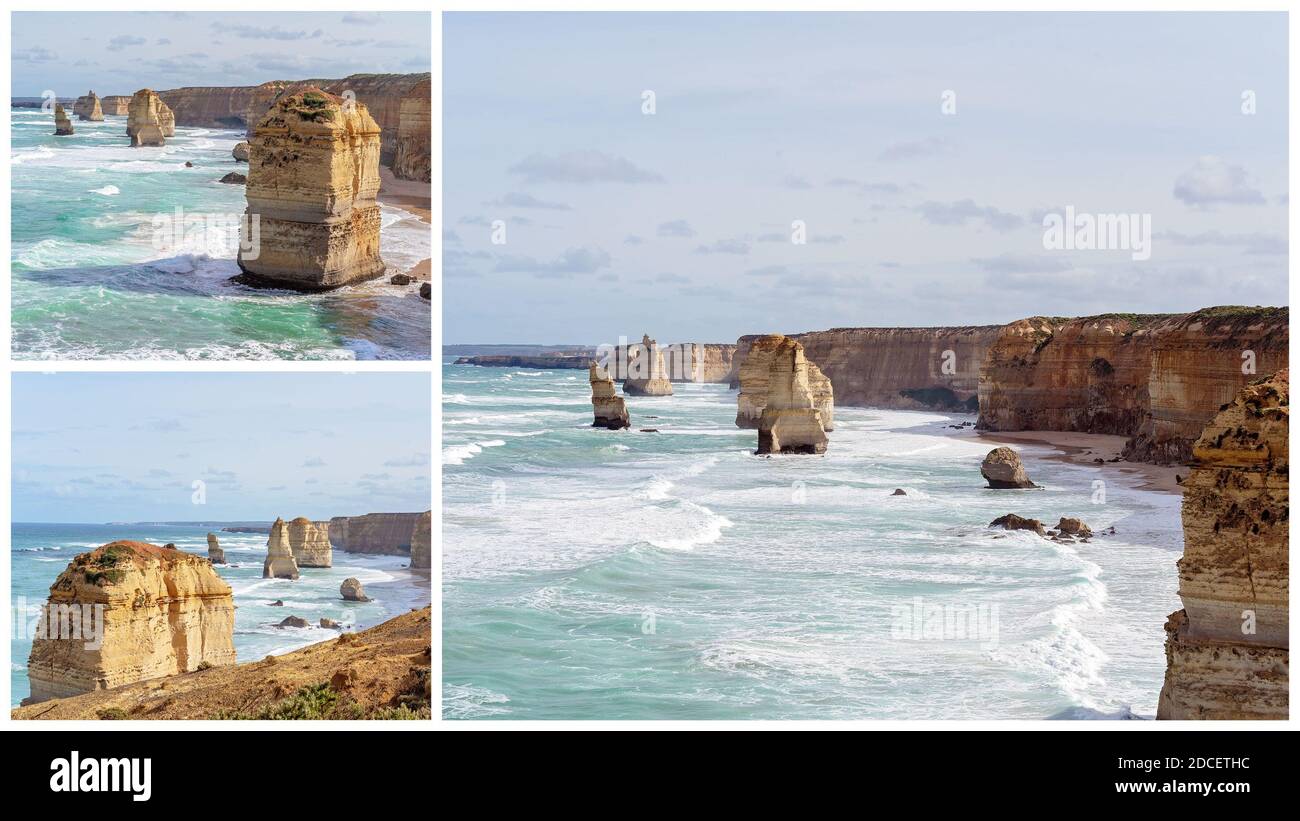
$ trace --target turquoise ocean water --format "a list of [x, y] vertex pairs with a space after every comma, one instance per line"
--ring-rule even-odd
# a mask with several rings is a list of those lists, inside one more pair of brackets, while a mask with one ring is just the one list
[[[430, 355], [430, 310], [415, 286], [392, 286], [384, 279], [314, 295], [255, 290], [227, 282], [239, 272], [235, 262], [238, 234], [208, 220], [184, 231], [158, 231], [157, 218], [173, 219], [179, 207], [185, 218], [240, 214], [245, 206], [243, 186], [218, 183], [227, 172], [247, 173], [247, 164], [235, 162], [230, 154], [243, 132], [179, 127], [164, 147], [129, 148], [123, 116], [108, 116], [100, 123], [74, 121], [74, 136], [54, 138], [52, 116], [33, 109], [12, 108], [12, 210], [13, 354], [15, 358], [216, 359], [421, 359]], [[381, 248], [390, 273], [408, 270], [431, 255], [430, 227], [403, 210], [383, 205]]]
[[[34, 626], [52, 583], [76, 555], [115, 540], [126, 539], [158, 544], [175, 543], [179, 549], [207, 557], [206, 533], [216, 532], [229, 564], [214, 567], [232, 588], [236, 609], [234, 642], [239, 663], [282, 653], [339, 635], [336, 630], [318, 627], [320, 617], [332, 618], [353, 630], [367, 628], [414, 608], [428, 606], [431, 596], [429, 576], [404, 569], [410, 559], [402, 556], [378, 556], [334, 551], [332, 568], [303, 568], [297, 581], [261, 578], [267, 538], [266, 534], [224, 533], [217, 528], [188, 525], [138, 524], [14, 524], [12, 530], [12, 563], [15, 629], [11, 644], [11, 683], [14, 706], [30, 693], [26, 670]], [[349, 576], [360, 580], [371, 603], [343, 602], [338, 586]], [[279, 628], [274, 626], [289, 614], [305, 618], [313, 625], [308, 628]], [[270, 606], [275, 600], [283, 600], [284, 606]]]
[[[826, 457], [756, 457], [756, 432], [734, 428], [735, 394], [724, 385], [675, 385], [672, 398], [627, 398], [633, 431], [593, 430], [586, 373], [451, 366], [444, 364], [443, 711], [447, 718], [556, 719], [1007, 719], [1152, 717], [1164, 675], [1163, 623], [1178, 605], [1175, 562], [1182, 552], [1178, 496], [1141, 490], [1127, 475], [1049, 459], [1050, 448], [1019, 447], [1030, 476], [1045, 490], [984, 490], [978, 465], [993, 444], [947, 427], [972, 416], [838, 408]], [[1060, 515], [1079, 516], [1095, 530], [1114, 525], [1118, 534], [1071, 546], [986, 528], [991, 519], [1010, 511], [1055, 523]], [[975, 633], [958, 629], [974, 613]]]

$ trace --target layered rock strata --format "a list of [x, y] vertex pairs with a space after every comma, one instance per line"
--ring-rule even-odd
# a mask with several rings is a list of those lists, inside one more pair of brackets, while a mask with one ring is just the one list
[[213, 533], [207, 533], [208, 559], [212, 564], [225, 564], [226, 560], [224, 550], [220, 547], [218, 537]]
[[73, 126], [65, 111], [64, 106], [56, 104], [54, 111], [55, 129], [54, 136], [69, 136], [74, 134]]
[[1203, 430], [1192, 451], [1192, 471], [1185, 480], [1182, 512], [1185, 551], [1178, 563], [1179, 594], [1185, 608], [1172, 614], [1165, 627], [1167, 667], [1157, 714], [1158, 719], [1286, 719], [1288, 715], [1289, 657], [1288, 589], [1289, 571], [1289, 372], [1284, 370], [1242, 389]]
[[[379, 128], [364, 107], [314, 89], [280, 99], [254, 129], [249, 151], [249, 170], [246, 191], [248, 206], [238, 262], [247, 282], [306, 290], [323, 290], [378, 277], [385, 271], [380, 254], [380, 210], [375, 198], [379, 185]], [[249, 235], [256, 223], [258, 236]]]
[[230, 588], [203, 557], [140, 542], [118, 541], [77, 556], [54, 582], [28, 662], [31, 695], [24, 703], [34, 703], [198, 669], [202, 665], [234, 665], [234, 604]]
[[809, 381], [809, 369], [802, 346], [796, 341], [787, 338], [782, 340], [773, 353], [768, 376], [767, 400], [759, 420], [757, 453], [764, 454], [796, 453], [817, 454], [824, 453], [828, 441]]
[[[741, 428], [758, 428], [763, 411], [767, 404], [770, 388], [769, 378], [774, 357], [793, 338], [778, 334], [772, 334], [751, 338], [747, 341], [744, 359], [737, 372], [738, 402], [736, 425]], [[807, 384], [813, 398], [814, 405], [819, 411], [823, 431], [833, 431], [834, 390], [831, 382], [815, 364], [805, 356]]]
[[292, 555], [298, 567], [332, 567], [332, 550], [328, 534], [328, 522], [314, 522], [304, 517], [297, 517], [288, 523], [285, 530]]
[[288, 538], [286, 525], [282, 519], [278, 518], [273, 524], [267, 543], [268, 553], [264, 561], [263, 578], [281, 578], [295, 580], [299, 579], [299, 569], [291, 547]]
[[129, 105], [131, 98], [130, 96], [116, 95], [101, 97], [101, 113], [107, 115], [124, 116], [129, 114]]
[[163, 127], [162, 102], [156, 93], [149, 89], [141, 89], [134, 94], [129, 105], [126, 133], [132, 147], [153, 146], [161, 146], [165, 144], [165, 136]]
[[372, 513], [361, 516], [331, 518], [329, 525], [329, 538], [334, 548], [348, 552], [393, 555], [410, 555], [414, 532], [422, 513]]
[[672, 388], [667, 376], [667, 370], [662, 350], [658, 346], [648, 335], [643, 335], [643, 342], [630, 357], [628, 365], [628, 374], [624, 381], [624, 393], [628, 395], [649, 396], [665, 396], [672, 395]]
[[410, 553], [411, 560], [409, 565], [413, 569], [429, 569], [431, 565], [431, 511], [427, 511], [419, 515], [416, 526], [413, 532]]
[[174, 113], [166, 103], [160, 99], [159, 104], [158, 113], [159, 127], [164, 137], [173, 137], [175, 134], [175, 118]]
[[981, 465], [981, 475], [988, 483], [988, 488], [999, 489], [1020, 489], [1037, 487], [1028, 478], [1018, 454], [1010, 447], [998, 447], [988, 452]]
[[592, 393], [592, 401], [594, 416], [593, 427], [601, 427], [613, 430], [623, 429], [631, 426], [624, 399], [617, 395], [614, 382], [607, 372], [594, 362], [589, 365], [589, 381]]
[[402, 98], [399, 109], [397, 140], [392, 167], [394, 175], [404, 179], [431, 182], [431, 82], [427, 79], [415, 86]]
[[86, 95], [79, 97], [74, 104], [72, 113], [82, 121], [103, 121], [103, 113], [100, 99], [92, 90]]

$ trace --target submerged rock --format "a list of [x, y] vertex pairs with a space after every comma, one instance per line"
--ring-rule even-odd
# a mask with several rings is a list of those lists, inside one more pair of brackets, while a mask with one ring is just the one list
[[904, 490], [900, 488], [896, 488], [890, 496], [905, 496], [908, 494]]
[[219, 182], [229, 184], [246, 184], [247, 179], [244, 175], [234, 172], [229, 172], [220, 179]]
[[988, 487], [996, 489], [1016, 489], [1037, 487], [1028, 479], [1019, 456], [1014, 450], [1008, 447], [999, 447], [990, 451], [985, 457], [981, 466], [981, 474], [988, 482]]
[[1024, 518], [1014, 514], [1007, 514], [996, 519], [990, 523], [989, 527], [1001, 527], [1007, 530], [1030, 530], [1046, 538], [1046, 529], [1040, 520]]
[[297, 628], [306, 628], [310, 626], [309, 622], [303, 618], [291, 615], [286, 617], [280, 622], [276, 626], [280, 628], [292, 627]]

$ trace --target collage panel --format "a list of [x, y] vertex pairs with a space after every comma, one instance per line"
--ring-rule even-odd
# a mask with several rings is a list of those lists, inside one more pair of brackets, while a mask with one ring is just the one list
[[[11, 109], [12, 357], [23, 360], [429, 360], [431, 350], [431, 15], [427, 12], [91, 12], [14, 12]], [[92, 44], [79, 60], [57, 58], [64, 44]]]
[[423, 373], [16, 373], [12, 380], [13, 464], [11, 703], [13, 720], [428, 719], [431, 705], [430, 375]]

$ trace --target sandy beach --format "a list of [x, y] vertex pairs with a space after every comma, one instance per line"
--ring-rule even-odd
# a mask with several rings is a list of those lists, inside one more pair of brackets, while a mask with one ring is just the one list
[[1187, 474], [1191, 469], [1186, 466], [1163, 466], [1137, 462], [1117, 461], [1128, 438], [1123, 436], [1060, 431], [978, 432], [971, 433], [972, 437], [995, 444], [1013, 445], [1017, 444], [1048, 445], [1062, 452], [1055, 458], [1108, 471], [1116, 471], [1137, 475], [1143, 479], [1142, 488], [1181, 495], [1182, 489], [1178, 482], [1178, 476]]
[[[389, 167], [380, 166], [381, 186], [376, 198], [381, 202], [404, 210], [431, 226], [431, 187], [429, 183], [396, 178]], [[431, 281], [431, 258], [422, 261], [406, 273], [413, 278], [420, 281]]]

